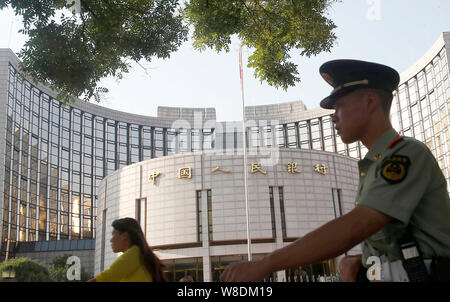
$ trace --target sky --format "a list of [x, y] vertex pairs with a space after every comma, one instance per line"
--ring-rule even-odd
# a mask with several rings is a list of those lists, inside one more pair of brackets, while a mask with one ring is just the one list
[[[297, 64], [301, 81], [286, 90], [274, 88], [254, 78], [253, 69], [244, 67], [244, 100], [246, 106], [273, 104], [302, 100], [309, 110], [319, 107], [319, 102], [333, 90], [321, 77], [318, 70], [321, 65], [327, 61], [337, 59], [355, 59], [371, 61], [391, 66], [401, 73], [421, 58], [443, 32], [450, 31], [450, 0], [343, 0], [332, 5], [327, 16], [338, 26], [334, 31], [337, 37], [335, 45], [331, 50], [309, 58], [300, 56], [300, 51], [296, 50], [290, 53], [292, 61]], [[130, 71], [119, 81], [113, 78], [107, 78], [101, 81], [100, 86], [108, 87], [109, 93], [99, 105], [113, 109], [148, 116], [156, 116], [157, 106], [184, 107], [215, 107], [218, 121], [242, 121], [242, 102], [239, 72], [239, 41], [234, 40], [229, 53], [210, 50], [200, 52], [193, 49], [192, 40], [188, 40], [167, 60], [154, 59], [150, 62], [141, 61], [140, 64], [132, 64]], [[0, 12], [0, 48], [10, 48], [17, 54], [26, 41], [26, 37], [17, 32], [21, 26], [21, 19], [11, 10], [5, 9]], [[243, 61], [245, 66], [251, 50], [243, 49]]]

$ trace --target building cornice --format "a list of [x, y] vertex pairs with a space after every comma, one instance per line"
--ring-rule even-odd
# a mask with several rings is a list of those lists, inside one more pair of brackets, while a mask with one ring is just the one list
[[422, 70], [426, 67], [426, 65], [433, 61], [434, 58], [439, 54], [443, 47], [447, 47], [447, 56], [450, 56], [450, 32], [443, 32], [436, 41], [422, 57], [407, 69], [400, 74], [400, 82], [399, 86], [407, 82]]

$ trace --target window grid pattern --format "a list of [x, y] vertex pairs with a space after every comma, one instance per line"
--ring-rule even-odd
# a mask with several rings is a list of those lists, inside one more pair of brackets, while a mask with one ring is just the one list
[[411, 136], [425, 143], [437, 160], [442, 171], [447, 180], [448, 185], [450, 186], [450, 165], [449, 161], [450, 155], [449, 149], [450, 145], [449, 119], [450, 105], [450, 95], [449, 78], [448, 55], [444, 47], [434, 59], [408, 81], [400, 84], [398, 88], [394, 93], [394, 99], [391, 112], [391, 119], [394, 127], [399, 131], [400, 135]]
[[[242, 132], [215, 133], [214, 129], [172, 129], [131, 124], [96, 116], [72, 107], [64, 106], [24, 80], [11, 65], [9, 69], [7, 93], [4, 186], [2, 199], [4, 211], [3, 215], [2, 238], [8, 238], [12, 241], [32, 241], [93, 238], [95, 234], [97, 187], [101, 180], [110, 173], [124, 166], [144, 160], [172, 154], [213, 149], [242, 147]], [[426, 144], [435, 156], [448, 182], [450, 178], [449, 150], [450, 144], [449, 122], [450, 98], [448, 55], [444, 47], [437, 56], [413, 77], [400, 85], [395, 92], [391, 112], [392, 125], [402, 135], [415, 137]], [[335, 131], [331, 115], [285, 124], [247, 128], [249, 147], [278, 147], [328, 151], [360, 159], [367, 153], [367, 149], [359, 142], [348, 145], [343, 143]]]

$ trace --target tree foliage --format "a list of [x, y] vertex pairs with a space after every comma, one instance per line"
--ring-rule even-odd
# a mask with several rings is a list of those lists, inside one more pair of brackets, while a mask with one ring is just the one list
[[[50, 277], [52, 281], [59, 282], [70, 282], [67, 278], [67, 271], [68, 271], [70, 267], [67, 263], [67, 259], [72, 255], [65, 254], [64, 256], [58, 257], [53, 260], [51, 266], [50, 264], [49, 271]], [[77, 281], [83, 282], [87, 281], [93, 277], [85, 271], [84, 268], [81, 268], [80, 280]], [[77, 282], [75, 281], [77, 280], [73, 281], [71, 282]]]
[[21, 69], [38, 81], [48, 85], [60, 93], [58, 98], [66, 101], [84, 94], [87, 100], [97, 96], [99, 80], [110, 75], [120, 79], [130, 66], [129, 62], [144, 59], [150, 62], [153, 57], [167, 58], [187, 39], [189, 26], [193, 28], [193, 42], [196, 49], [212, 48], [218, 51], [230, 51], [231, 37], [235, 34], [245, 46], [255, 51], [249, 58], [248, 67], [255, 69], [255, 77], [274, 86], [286, 89], [299, 81], [297, 65], [290, 61], [289, 51], [298, 49], [301, 55], [309, 56], [330, 50], [336, 38], [333, 32], [335, 24], [324, 16], [334, 0], [186, 0], [183, 4], [178, 0], [48, 0], [37, 1], [17, 0], [0, 0], [0, 9], [10, 5], [23, 19], [23, 31], [30, 37], [19, 54], [22, 61]]
[[61, 91], [59, 98], [68, 101], [72, 96], [79, 97], [84, 93], [87, 99], [92, 98], [96, 91], [96, 85], [103, 77], [112, 76], [121, 78], [123, 73], [128, 71], [129, 61], [150, 60], [155, 56], [159, 58], [168, 58], [171, 52], [176, 51], [187, 36], [187, 30], [182, 21], [182, 17], [176, 11], [178, 0], [153, 1], [149, 0], [73, 0], [73, 2], [65, 0], [47, 0], [39, 1], [17, 0], [0, 0], [0, 10], [10, 4], [17, 14], [23, 17], [23, 31], [29, 38], [19, 55], [22, 61], [21, 69], [38, 81], [48, 85], [57, 91]]
[[255, 77], [273, 86], [286, 89], [300, 80], [298, 76], [297, 65], [289, 61], [290, 57], [289, 52], [293, 49], [298, 49], [301, 55], [309, 57], [331, 49], [336, 38], [332, 30], [336, 27], [333, 22], [324, 16], [326, 11], [334, 0], [232, 0], [225, 1], [216, 0], [190, 0], [184, 10], [185, 16], [194, 27], [194, 46], [198, 49], [213, 48], [217, 51], [229, 51], [232, 36], [237, 34], [243, 45], [255, 50], [249, 58], [248, 67], [255, 68]]
[[[10, 259], [1, 263], [0, 264], [0, 277], [2, 272], [3, 271], [15, 271], [15, 279], [20, 282], [70, 282], [67, 278], [67, 272], [70, 267], [67, 263], [67, 259], [72, 255], [65, 254], [65, 255], [54, 259], [49, 267], [43, 264], [29, 258], [20, 258]], [[87, 281], [93, 277], [83, 269], [85, 268], [81, 268], [80, 276], [81, 278], [77, 281], [83, 282]], [[76, 282], [77, 280], [72, 281]]]
[[0, 263], [0, 276], [3, 271], [15, 271], [15, 279], [20, 282], [49, 282], [53, 280], [51, 280], [48, 268], [43, 264], [29, 258], [18, 258], [12, 259]]

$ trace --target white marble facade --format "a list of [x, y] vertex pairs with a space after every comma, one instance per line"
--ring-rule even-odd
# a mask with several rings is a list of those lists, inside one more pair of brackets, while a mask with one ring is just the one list
[[[247, 236], [244, 179], [244, 156], [216, 153], [181, 154], [148, 160], [121, 169], [109, 175], [100, 183], [99, 190], [95, 258], [95, 274], [106, 268], [120, 255], [112, 252], [110, 245], [113, 220], [125, 217], [136, 217], [136, 200], [147, 198], [146, 226], [146, 238], [161, 259], [203, 257], [204, 281], [211, 281], [210, 271], [210, 257], [215, 256], [247, 254]], [[333, 201], [332, 188], [340, 189], [342, 214], [349, 212], [354, 206], [358, 180], [357, 160], [336, 154], [322, 151], [279, 149], [275, 164], [261, 165], [262, 172], [252, 173], [251, 164], [265, 162], [262, 158], [255, 155], [248, 155], [248, 189], [250, 232], [252, 240], [256, 241], [251, 246], [252, 254], [266, 254], [289, 243], [296, 238], [300, 237], [340, 215], [338, 203]], [[212, 241], [208, 235], [208, 221], [207, 190], [211, 190], [212, 200]], [[279, 187], [282, 187], [284, 199], [284, 217], [286, 232], [286, 241], [282, 237], [282, 217], [281, 213]], [[275, 214], [276, 238], [273, 237], [269, 187], [274, 187], [273, 210]], [[192, 178], [179, 178], [179, 168], [192, 168]], [[288, 173], [287, 163], [297, 163], [297, 170], [301, 173]], [[324, 164], [327, 168], [325, 175], [315, 171], [315, 166]], [[201, 190], [201, 213], [199, 218], [197, 204], [197, 193]], [[199, 219], [202, 226], [202, 237], [199, 241], [198, 229]], [[159, 174], [154, 183], [150, 176], [154, 172]], [[221, 171], [213, 171], [217, 166]], [[165, 248], [158, 251], [159, 246]]]

